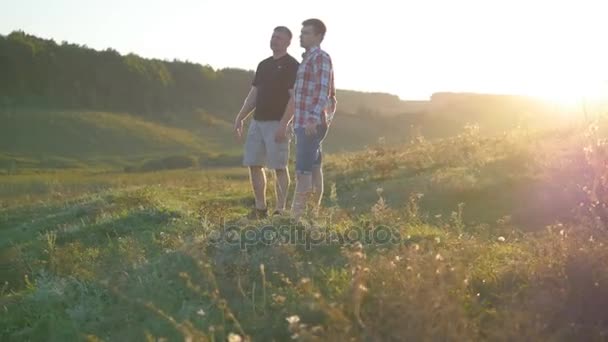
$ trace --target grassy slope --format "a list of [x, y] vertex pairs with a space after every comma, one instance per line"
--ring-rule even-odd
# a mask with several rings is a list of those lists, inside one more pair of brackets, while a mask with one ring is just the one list
[[[0, 210], [0, 277], [8, 281], [1, 292], [0, 340], [64, 340], [87, 337], [108, 340], [141, 340], [151, 337], [175, 340], [188, 336], [203, 340], [224, 340], [229, 333], [247, 334], [257, 341], [317, 336], [322, 340], [508, 340], [600, 340], [606, 337], [608, 321], [604, 308], [608, 305], [606, 232], [585, 221], [584, 211], [566, 211], [578, 207], [580, 190], [573, 185], [589, 183], [581, 150], [587, 143], [581, 132], [572, 128], [556, 132], [528, 134], [519, 132], [493, 139], [480, 138], [474, 132], [432, 144], [425, 142], [399, 147], [379, 146], [351, 155], [333, 156], [328, 162], [325, 207], [332, 220], [321, 225], [336, 233], [358, 227], [363, 231], [383, 225], [402, 237], [401, 243], [350, 245], [337, 243], [312, 246], [311, 251], [301, 244], [254, 245], [242, 250], [237, 245], [210, 242], [226, 221], [245, 229], [290, 224], [285, 218], [258, 222], [241, 219], [252, 203], [245, 170], [179, 171], [139, 175], [72, 173], [32, 176], [14, 176], [3, 178], [0, 189], [7, 199]], [[561, 210], [547, 210], [531, 216], [519, 215], [537, 202], [532, 196], [548, 196]], [[298, 315], [300, 323], [289, 324], [285, 318]], [[465, 202], [463, 213], [457, 210], [459, 202]], [[410, 194], [423, 191], [422, 199]], [[572, 220], [556, 224], [564, 216]], [[380, 201], [377, 188], [383, 187]]]
[[84, 112], [57, 112], [24, 110], [13, 113], [0, 113], [0, 147], [5, 163], [11, 158], [23, 163], [27, 162], [34, 163], [51, 159], [78, 162], [87, 165], [100, 160], [121, 162], [151, 156], [178, 154], [202, 154], [217, 148], [212, 140], [184, 129], [175, 128], [148, 121], [122, 113]]
[[[203, 111], [177, 114], [163, 118], [164, 122], [154, 122], [123, 113], [32, 110], [21, 109], [14, 112], [0, 112], [0, 167], [7, 168], [14, 162], [17, 169], [48, 168], [84, 168], [94, 166], [105, 166], [110, 167], [130, 165], [151, 158], [158, 158], [171, 155], [192, 155], [206, 159], [216, 156], [235, 157], [226, 161], [237, 167], [243, 146], [235, 142], [232, 132], [232, 123]], [[356, 150], [377, 142], [378, 138], [385, 137], [391, 142], [402, 142], [407, 138], [410, 119], [406, 116], [377, 118], [343, 113], [339, 113], [325, 145], [327, 151], [332, 152]]]

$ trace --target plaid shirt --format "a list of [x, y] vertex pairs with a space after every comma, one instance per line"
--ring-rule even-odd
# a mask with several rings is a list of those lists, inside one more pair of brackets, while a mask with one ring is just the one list
[[329, 55], [318, 47], [315, 47], [304, 53], [302, 62], [299, 67], [295, 83], [294, 100], [295, 105], [294, 122], [295, 127], [303, 127], [309, 123], [314, 123], [318, 124], [325, 123], [329, 125], [334, 113], [329, 109], [333, 101], [335, 106], [335, 92], [333, 68], [331, 59]]

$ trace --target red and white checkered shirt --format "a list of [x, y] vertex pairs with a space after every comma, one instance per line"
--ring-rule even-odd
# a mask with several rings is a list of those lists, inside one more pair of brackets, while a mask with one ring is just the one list
[[335, 92], [333, 68], [331, 59], [329, 55], [318, 46], [312, 48], [303, 55], [303, 59], [299, 67], [295, 83], [294, 94], [295, 111], [294, 116], [294, 127], [303, 127], [310, 123], [318, 124], [325, 123], [329, 125], [334, 114], [331, 110], [332, 101], [335, 101]]

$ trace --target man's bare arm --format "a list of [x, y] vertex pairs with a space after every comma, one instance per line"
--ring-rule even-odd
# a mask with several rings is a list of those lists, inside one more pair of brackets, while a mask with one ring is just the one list
[[234, 132], [237, 139], [241, 141], [243, 130], [243, 122], [251, 113], [256, 107], [257, 99], [257, 87], [252, 86], [246, 98], [240, 111], [235, 119], [234, 128]]
[[290, 97], [284, 113], [280, 122], [279, 128], [277, 130], [275, 136], [275, 141], [280, 142], [285, 141], [287, 137], [287, 127], [294, 117], [295, 110], [294, 93], [294, 89], [289, 90]]
[[290, 97], [284, 114], [281, 120], [281, 126], [286, 127], [287, 127], [293, 118], [295, 111], [294, 95], [294, 91], [295, 90], [291, 89], [289, 91]]
[[243, 105], [236, 118], [235, 121], [242, 121], [246, 119], [256, 107], [257, 97], [257, 87], [253, 86], [252, 86], [243, 104]]

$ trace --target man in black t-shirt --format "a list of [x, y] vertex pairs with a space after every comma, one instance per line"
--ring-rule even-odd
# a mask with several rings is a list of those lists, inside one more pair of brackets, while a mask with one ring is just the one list
[[255, 217], [259, 218], [267, 216], [267, 211], [265, 194], [266, 186], [265, 166], [275, 171], [276, 181], [275, 191], [276, 199], [276, 208], [273, 214], [279, 214], [286, 209], [287, 193], [290, 181], [288, 170], [289, 145], [290, 139], [287, 135], [281, 121], [287, 122], [291, 118], [293, 109], [292, 96], [299, 63], [287, 53], [287, 49], [291, 42], [292, 34], [288, 28], [280, 26], [275, 28], [270, 43], [273, 55], [259, 63], [250, 91], [240, 111], [235, 120], [234, 131], [237, 139], [241, 140], [243, 135], [243, 123], [253, 110], [253, 119], [247, 132], [243, 160], [243, 165], [249, 167], [252, 186], [255, 198]]

